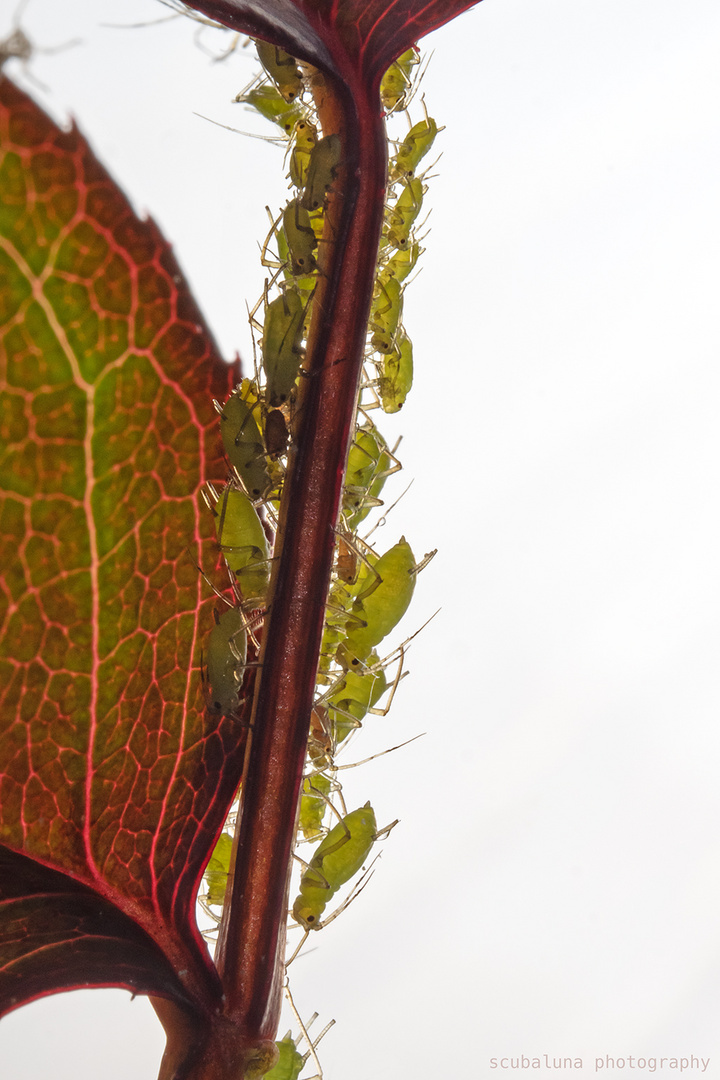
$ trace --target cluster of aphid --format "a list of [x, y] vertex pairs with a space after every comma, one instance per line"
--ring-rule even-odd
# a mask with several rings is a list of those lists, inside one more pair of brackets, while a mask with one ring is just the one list
[[[403, 646], [383, 659], [376, 649], [407, 611], [419, 572], [430, 556], [418, 564], [405, 537], [380, 556], [357, 532], [371, 510], [383, 504], [380, 496], [387, 478], [402, 467], [369, 415], [375, 407], [393, 413], [402, 407], [412, 382], [412, 346], [402, 326], [403, 283], [417, 263], [421, 249], [413, 231], [426, 189], [416, 167], [432, 145], [438, 126], [426, 115], [398, 144], [390, 164], [389, 191], [369, 326], [366, 361], [356, 428], [349, 455], [308, 749], [308, 763], [298, 815], [298, 842], [321, 841], [302, 871], [292, 911], [293, 924], [302, 928], [307, 933], [327, 925], [347, 903], [324, 920], [323, 913], [336, 892], [360, 872], [377, 840], [394, 826], [379, 829], [370, 802], [348, 814], [338, 776], [337, 751], [369, 713], [387, 713], [376, 706], [389, 690], [391, 699], [402, 675]], [[224, 404], [218, 404], [221, 437], [231, 472], [224, 489], [208, 485], [205, 497], [215, 516], [218, 543], [227, 568], [233, 600], [218, 615], [207, 642], [204, 657], [208, 709], [232, 716], [239, 708], [250, 640], [263, 612], [272, 557], [266, 523], [274, 524], [284, 479], [287, 448], [293, 432], [294, 408], [315, 287], [322, 270], [323, 211], [340, 163], [340, 137], [320, 134], [317, 116], [303, 99], [307, 81], [294, 59], [279, 48], [259, 42], [257, 46], [264, 73], [236, 98], [279, 126], [286, 141], [292, 197], [273, 223], [263, 249], [263, 264], [275, 270], [250, 318], [256, 337], [256, 377], [244, 380]], [[392, 65], [382, 83], [382, 101], [387, 114], [403, 113], [411, 96], [411, 71], [419, 62], [414, 48]], [[230, 827], [220, 838], [205, 874], [206, 890], [200, 901], [209, 913], [224, 902], [232, 842]], [[282, 1059], [268, 1075], [272, 1080], [296, 1080], [305, 1061], [289, 1037], [278, 1044]], [[385, 669], [396, 660], [398, 669], [391, 683]]]

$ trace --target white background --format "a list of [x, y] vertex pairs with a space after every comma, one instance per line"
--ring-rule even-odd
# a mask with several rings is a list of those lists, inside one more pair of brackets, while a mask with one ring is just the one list
[[[705, 1075], [720, 1077], [720, 752], [718, 652], [720, 633], [720, 328], [718, 324], [720, 7], [712, 0], [487, 0], [426, 41], [436, 51], [422, 86], [443, 153], [426, 205], [433, 207], [422, 272], [406, 293], [405, 323], [415, 345], [416, 385], [398, 422], [380, 421], [390, 440], [403, 431], [404, 479], [416, 478], [377, 542], [384, 549], [405, 533], [418, 554], [438, 546], [439, 554], [421, 578], [404, 630], [408, 634], [439, 606], [443, 611], [412, 645], [407, 678], [387, 719], [369, 720], [348, 761], [426, 731], [424, 739], [345, 776], [350, 805], [372, 799], [381, 823], [400, 817], [369, 887], [292, 968], [300, 1012], [338, 1020], [321, 1052], [327, 1080], [509, 1076], [489, 1063], [504, 1055], [580, 1057], [589, 1076], [596, 1056], [701, 1056], [712, 1059]], [[22, 24], [38, 46], [80, 38], [83, 44], [53, 56], [37, 55], [30, 68], [49, 92], [34, 91], [58, 118], [71, 111], [139, 210], [152, 212], [171, 240], [225, 353], [249, 355], [245, 303], [255, 304], [264, 279], [256, 248], [267, 232], [265, 204], [280, 207], [285, 189], [280, 149], [211, 126], [193, 111], [248, 129], [253, 116], [229, 102], [255, 69], [248, 54], [215, 65], [193, 43], [193, 25], [179, 21], [142, 29], [108, 29], [102, 23], [144, 21], [163, 13], [152, 0], [30, 0]], [[57, 995], [14, 1013], [0, 1022], [0, 1058], [4, 1080], [154, 1080], [164, 1038], [148, 1004], [119, 991]], [[1, 34], [10, 29], [12, 6], [3, 0]]]

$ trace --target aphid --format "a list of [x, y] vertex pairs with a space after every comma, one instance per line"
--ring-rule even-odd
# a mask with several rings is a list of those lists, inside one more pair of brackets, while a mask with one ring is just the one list
[[286, 102], [292, 102], [303, 90], [303, 79], [296, 60], [281, 48], [261, 40], [256, 40], [256, 47], [259, 59], [265, 70], [277, 87]]
[[357, 595], [350, 611], [358, 618], [358, 623], [348, 627], [345, 639], [338, 648], [338, 660], [344, 667], [355, 666], [366, 659], [373, 648], [395, 627], [407, 610], [414, 592], [418, 567], [408, 541], [404, 537], [390, 549], [372, 565], [363, 565], [359, 575]]
[[426, 188], [419, 177], [413, 177], [408, 180], [393, 207], [390, 208], [390, 219], [386, 234], [387, 241], [392, 247], [403, 249], [407, 247], [409, 242], [411, 229], [421, 210], [423, 198]]
[[206, 664], [209, 704], [210, 709], [225, 716], [233, 715], [239, 707], [238, 691], [242, 682], [247, 656], [247, 638], [246, 623], [242, 612], [239, 608], [229, 607], [218, 616], [208, 638]]
[[266, 378], [266, 391], [269, 403], [273, 408], [281, 405], [288, 399], [296, 381], [302, 356], [301, 345], [304, 321], [304, 309], [301, 297], [295, 289], [289, 288], [266, 306], [262, 340], [262, 360]]
[[331, 134], [319, 140], [313, 149], [311, 154], [306, 184], [301, 203], [304, 208], [310, 211], [316, 210], [323, 206], [326, 194], [330, 189], [335, 178], [341, 161], [341, 141], [339, 135]]
[[406, 335], [402, 334], [391, 352], [384, 357], [378, 386], [382, 409], [387, 413], [395, 413], [401, 409], [412, 386], [413, 378], [413, 350], [412, 343]]
[[270, 1070], [264, 1074], [264, 1080], [297, 1080], [308, 1056], [299, 1053], [289, 1031], [286, 1036], [275, 1044], [279, 1053], [278, 1061]]
[[224, 902], [230, 863], [232, 844], [232, 838], [229, 833], [223, 832], [219, 837], [205, 871], [204, 876], [207, 886], [207, 903], [221, 906]]
[[261, 521], [250, 498], [238, 488], [226, 485], [215, 512], [218, 540], [228, 566], [238, 583], [244, 601], [263, 601], [266, 595], [270, 570], [268, 541]]
[[286, 419], [283, 413], [277, 409], [270, 409], [266, 415], [264, 427], [265, 443], [268, 456], [273, 459], [286, 453], [289, 436]]
[[391, 352], [402, 314], [403, 302], [401, 284], [397, 277], [391, 277], [385, 280], [381, 278], [378, 282], [378, 293], [374, 299], [371, 310], [369, 325], [372, 330], [371, 343], [374, 349], [381, 353], [386, 354]]
[[434, 119], [428, 117], [414, 125], [403, 141], [393, 161], [390, 176], [391, 181], [406, 177], [412, 177], [420, 161], [428, 152], [431, 148], [438, 132], [437, 124]]
[[414, 46], [404, 52], [388, 69], [381, 80], [380, 94], [383, 107], [388, 114], [401, 108], [405, 105], [406, 95], [411, 83], [410, 76], [410, 69], [419, 63], [420, 58]]
[[299, 893], [292, 908], [294, 918], [307, 930], [319, 927], [320, 918], [328, 903], [341, 886], [351, 879], [361, 868], [371, 850], [378, 833], [374, 811], [369, 802], [362, 807], [346, 815], [328, 834], [318, 847], [301, 879]]
[[410, 245], [402, 249], [394, 251], [391, 257], [385, 262], [379, 275], [379, 280], [386, 281], [390, 278], [397, 278], [398, 281], [403, 282], [413, 270], [423, 249], [422, 249], [417, 241], [413, 241]]
[[317, 128], [308, 120], [301, 120], [296, 123], [292, 138], [293, 143], [290, 155], [289, 174], [291, 181], [295, 187], [302, 190], [307, 182], [312, 153], [318, 142]]
[[293, 275], [306, 275], [312, 272], [317, 266], [313, 253], [317, 246], [317, 238], [311, 223], [310, 215], [296, 198], [287, 204], [283, 213], [283, 226], [290, 256]]
[[380, 432], [374, 427], [359, 429], [350, 448], [342, 503], [345, 522], [349, 531], [354, 532], [373, 507], [381, 504], [379, 496], [389, 475], [401, 468], [399, 461], [391, 454]]
[[338, 687], [327, 700], [328, 712], [335, 744], [339, 745], [351, 732], [359, 727], [362, 720], [387, 690], [388, 686], [386, 676], [376, 653], [371, 653], [367, 660], [367, 667], [359, 670], [350, 670], [345, 673]]
[[284, 130], [287, 135], [291, 134], [297, 123], [303, 119], [305, 111], [301, 105], [290, 103], [285, 100], [274, 85], [264, 84], [251, 89], [246, 93], [238, 94], [234, 101], [238, 103], [245, 103], [257, 111], [265, 118], [276, 124]]
[[222, 441], [228, 460], [240, 476], [247, 491], [253, 500], [264, 498], [271, 484], [262, 438], [250, 404], [237, 390], [230, 396], [220, 412], [220, 428]]
[[318, 773], [304, 779], [299, 811], [299, 827], [306, 839], [316, 839], [322, 832], [322, 824], [328, 805], [327, 798], [331, 789], [331, 779], [323, 774]]

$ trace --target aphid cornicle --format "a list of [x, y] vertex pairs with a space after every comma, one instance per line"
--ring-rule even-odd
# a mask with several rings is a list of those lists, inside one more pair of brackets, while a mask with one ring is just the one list
[[291, 1039], [290, 1032], [286, 1037], [276, 1042], [279, 1055], [277, 1062], [270, 1070], [264, 1074], [264, 1080], [297, 1080], [307, 1058], [298, 1052], [295, 1042]]
[[278, 125], [289, 137], [299, 121], [303, 120], [305, 111], [300, 104], [287, 102], [274, 85], [265, 84], [253, 88], [244, 94], [238, 94], [233, 101], [246, 104], [257, 111], [265, 118]]
[[293, 905], [293, 915], [297, 922], [307, 930], [317, 928], [323, 911], [336, 892], [359, 871], [369, 854], [377, 835], [377, 825], [374, 812], [369, 802], [362, 807], [346, 815], [329, 833], [318, 847], [301, 879], [299, 893]]
[[286, 102], [291, 102], [302, 93], [303, 87], [302, 75], [298, 67], [296, 59], [279, 47], [257, 39], [256, 44], [257, 53], [261, 63]]
[[228, 716], [235, 714], [239, 706], [238, 692], [242, 682], [247, 656], [247, 638], [246, 623], [242, 612], [239, 608], [229, 607], [216, 618], [216, 622], [209, 634], [207, 642], [206, 668], [208, 687], [208, 706], [212, 711]]
[[319, 140], [313, 149], [311, 154], [306, 183], [301, 202], [303, 207], [311, 212], [323, 206], [326, 194], [330, 189], [335, 178], [341, 162], [341, 143], [340, 136], [333, 133]]
[[232, 572], [240, 589], [244, 601], [264, 601], [267, 592], [270, 570], [268, 541], [261, 521], [250, 498], [238, 488], [227, 484], [215, 510], [218, 541], [228, 567]]
[[304, 309], [301, 297], [295, 289], [287, 288], [282, 295], [266, 305], [262, 342], [262, 360], [266, 378], [266, 391], [269, 403], [272, 407], [276, 407], [288, 400], [297, 378], [302, 357], [301, 343], [303, 334]]
[[220, 431], [225, 452], [230, 463], [236, 470], [252, 499], [257, 500], [264, 497], [271, 485], [263, 441], [250, 404], [237, 391], [230, 396], [220, 412]]
[[310, 273], [316, 268], [316, 263], [313, 253], [317, 246], [317, 238], [311, 223], [309, 213], [300, 203], [298, 199], [293, 199], [288, 203], [283, 212], [283, 226], [291, 260], [292, 271], [294, 275], [302, 276]]
[[412, 386], [413, 378], [413, 350], [412, 343], [406, 335], [402, 334], [396, 341], [394, 347], [383, 359], [378, 389], [382, 410], [389, 414], [395, 413], [401, 409]]

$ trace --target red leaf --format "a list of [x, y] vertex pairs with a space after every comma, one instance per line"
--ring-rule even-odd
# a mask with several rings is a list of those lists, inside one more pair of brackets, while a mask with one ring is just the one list
[[0, 1014], [56, 990], [100, 986], [121, 986], [135, 993], [148, 993], [168, 996], [192, 1006], [181, 984], [161, 950], [137, 924], [93, 891], [72, 880], [0, 845]]
[[[67, 904], [67, 896], [94, 896], [137, 962], [134, 977], [141, 986], [160, 949], [183, 978], [184, 994], [200, 1002], [219, 996], [217, 975], [194, 923], [194, 898], [201, 871], [240, 780], [245, 732], [239, 721], [207, 713], [201, 678], [201, 646], [215, 605], [196, 566], [214, 567], [217, 557], [211, 518], [197, 494], [202, 479], [225, 476], [212, 398], [224, 398], [238, 375], [221, 360], [168, 245], [153, 222], [139, 220], [75, 127], [63, 132], [7, 79], [0, 79], [0, 487], [0, 549], [4, 578], [0, 588], [0, 842], [73, 879], [47, 899], [48, 918]], [[100, 977], [93, 919], [83, 921], [83, 947], [67, 944], [67, 930], [59, 917], [57, 947], [71, 951], [74, 981], [87, 963], [86, 983], [109, 982]], [[31, 970], [38, 899], [25, 899], [27, 970]], [[167, 964], [156, 976], [169, 985]]]
[[476, 4], [480, 0], [186, 0], [188, 6], [231, 28], [278, 44], [297, 57], [347, 80], [350, 71], [362, 78], [368, 86], [377, 84], [390, 63], [419, 39]]

